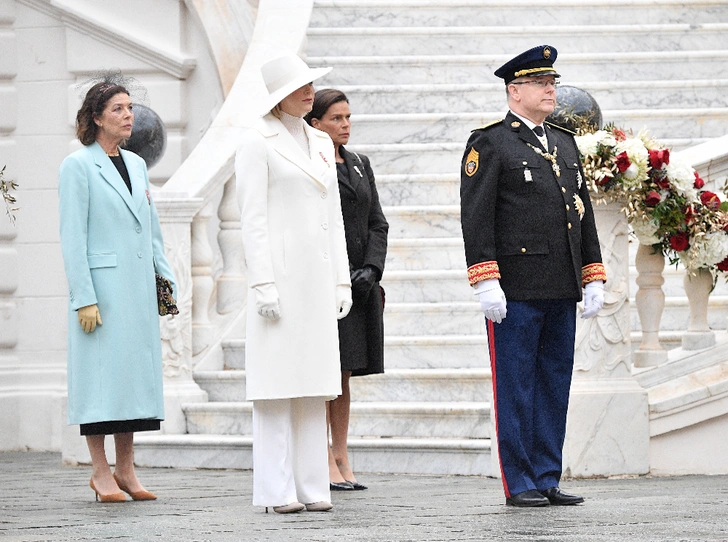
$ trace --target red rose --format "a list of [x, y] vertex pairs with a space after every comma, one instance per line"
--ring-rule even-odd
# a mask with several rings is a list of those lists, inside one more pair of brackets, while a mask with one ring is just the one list
[[720, 207], [721, 202], [719, 198], [715, 193], [708, 191], [702, 191], [700, 195], [701, 202], [707, 207], [711, 209], [716, 210]]
[[648, 150], [649, 158], [651, 167], [655, 169], [661, 169], [665, 165], [669, 165], [669, 149], [663, 149], [661, 150]]
[[653, 182], [660, 188], [665, 190], [669, 190], [670, 186], [670, 183], [668, 178], [664, 175], [654, 175], [652, 178]]
[[661, 200], [661, 196], [658, 192], [653, 190], [648, 193], [645, 198], [645, 204], [649, 207], [654, 207], [659, 204]]
[[704, 184], [705, 184], [703, 179], [701, 178], [700, 177], [697, 171], [694, 172], [695, 179], [694, 184], [694, 188], [699, 189], [703, 188]]
[[669, 238], [670, 245], [672, 249], [678, 252], [684, 251], [690, 246], [688, 234], [685, 232], [681, 232], [671, 235]]
[[627, 137], [626, 138], [626, 134], [623, 130], [616, 128], [613, 129], [613, 134], [616, 140], [619, 141], [625, 141]]
[[631, 163], [627, 154], [626, 151], [616, 156], [615, 163], [620, 172], [624, 172], [630, 167]]
[[717, 268], [722, 271], [727, 272], [728, 272], [728, 258], [727, 256], [724, 260], [717, 264]]

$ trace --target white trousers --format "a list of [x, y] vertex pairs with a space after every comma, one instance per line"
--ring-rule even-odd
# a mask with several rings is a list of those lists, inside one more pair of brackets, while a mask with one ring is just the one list
[[323, 501], [331, 502], [329, 482], [325, 399], [321, 397], [305, 397], [288, 399], [253, 401], [253, 506], [280, 506], [298, 502], [306, 504]]

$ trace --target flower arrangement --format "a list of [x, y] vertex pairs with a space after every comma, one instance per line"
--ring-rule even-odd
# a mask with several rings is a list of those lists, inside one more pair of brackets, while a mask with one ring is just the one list
[[597, 202], [601, 199], [620, 202], [636, 237], [641, 244], [650, 245], [663, 252], [673, 264], [682, 263], [688, 270], [709, 269], [714, 275], [716, 271], [728, 272], [728, 202], [722, 202], [716, 193], [703, 189], [706, 183], [690, 165], [674, 156], [644, 130], [635, 135], [609, 124], [603, 130], [581, 129], [576, 139], [582, 158], [584, 171]]
[[11, 192], [19, 187], [13, 180], [4, 180], [4, 174], [6, 166], [3, 166], [0, 170], [0, 192], [2, 195], [6, 208], [6, 213], [13, 225], [15, 225], [16, 218], [14, 214], [19, 208], [14, 206], [17, 201], [15, 197]]

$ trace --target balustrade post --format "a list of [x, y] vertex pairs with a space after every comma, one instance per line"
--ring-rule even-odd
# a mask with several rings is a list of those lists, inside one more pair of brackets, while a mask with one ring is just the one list
[[662, 289], [665, 280], [663, 274], [665, 263], [664, 256], [660, 250], [655, 250], [652, 246], [639, 244], [635, 260], [635, 264], [638, 275], [636, 282], [638, 286], [638, 290], [635, 295], [635, 302], [640, 321], [642, 333], [642, 340], [640, 346], [634, 354], [634, 366], [640, 368], [656, 366], [667, 361], [667, 353], [659, 342], [659, 335], [660, 323], [665, 304], [665, 295]]
[[687, 269], [683, 278], [684, 289], [689, 303], [689, 321], [688, 328], [682, 338], [682, 349], [687, 350], [698, 350], [713, 347], [716, 343], [715, 334], [710, 328], [708, 322], [708, 311], [709, 297], [713, 287], [713, 278], [711, 272], [706, 269], [691, 270]]
[[604, 306], [595, 318], [587, 319], [577, 318], [574, 372], [571, 391], [563, 465], [566, 473], [572, 476], [605, 476], [623, 474], [642, 474], [649, 471], [649, 413], [646, 391], [638, 384], [631, 370], [628, 226], [618, 204], [595, 205], [595, 215], [607, 277]]
[[223, 262], [223, 271], [217, 282], [217, 309], [220, 314], [226, 314], [243, 305], [246, 295], [246, 281], [244, 273], [244, 262], [241, 229], [240, 214], [235, 195], [235, 178], [233, 177], [225, 183], [221, 202], [218, 209], [218, 215], [220, 222], [220, 230], [218, 234], [218, 240]]
[[177, 197], [173, 194], [165, 194], [164, 198], [155, 198], [155, 203], [160, 219], [167, 258], [175, 275], [177, 283], [177, 303], [179, 315], [160, 317], [160, 327], [162, 344], [165, 405], [165, 421], [162, 425], [162, 432], [172, 434], [186, 434], [186, 419], [181, 405], [188, 403], [207, 401], [207, 393], [201, 389], [193, 379], [192, 355], [193, 347], [193, 275], [192, 242], [191, 229], [193, 218], [202, 204], [203, 199]]
[[214, 329], [209, 317], [209, 312], [213, 298], [214, 284], [212, 273], [213, 254], [208, 237], [208, 222], [212, 215], [211, 207], [212, 203], [208, 203], [192, 220], [191, 264], [192, 286], [192, 356], [196, 355], [210, 345]]

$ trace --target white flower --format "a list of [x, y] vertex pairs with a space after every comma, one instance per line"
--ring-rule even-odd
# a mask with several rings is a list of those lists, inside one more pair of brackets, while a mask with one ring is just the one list
[[692, 202], [697, 201], [697, 191], [694, 187], [695, 177], [693, 168], [688, 163], [677, 156], [671, 155], [670, 162], [664, 169], [671, 184], [676, 190]]
[[693, 240], [692, 245], [685, 251], [679, 253], [681, 261], [687, 269], [692, 269], [709, 268], [724, 260], [728, 255], [728, 235], [724, 231], [708, 233]]
[[593, 133], [589, 133], [575, 137], [578, 149], [583, 156], [590, 156], [596, 154], [598, 145], [601, 144], [607, 146], [614, 146], [616, 142], [615, 138], [610, 133], [603, 130], [600, 130]]
[[653, 245], [659, 243], [660, 239], [655, 235], [658, 230], [658, 224], [657, 222], [646, 217], [635, 217], [630, 223], [635, 234], [640, 244], [647, 245]]
[[631, 164], [629, 168], [623, 173], [623, 177], [627, 182], [626, 184], [628, 188], [637, 188], [647, 179], [647, 175], [649, 163], [649, 154], [641, 139], [630, 137], [617, 143], [614, 152], [615, 156], [620, 154], [626, 152]]

